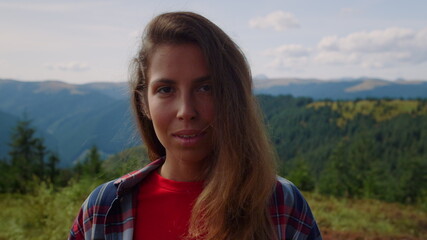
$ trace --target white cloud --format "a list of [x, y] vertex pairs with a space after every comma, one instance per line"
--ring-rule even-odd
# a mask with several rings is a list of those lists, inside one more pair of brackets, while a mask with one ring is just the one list
[[312, 48], [300, 45], [284, 45], [274, 49], [267, 50], [264, 54], [273, 57], [269, 65], [270, 67], [287, 69], [310, 65], [343, 65], [368, 69], [381, 69], [415, 65], [427, 62], [427, 28], [419, 30], [415, 30], [402, 28], [389, 28], [382, 30], [355, 32], [343, 37], [335, 36], [330, 36], [322, 38], [318, 43], [316, 47]]
[[282, 31], [293, 28], [297, 28], [300, 26], [298, 21], [292, 13], [281, 11], [280, 10], [271, 13], [263, 17], [258, 17], [250, 20], [249, 22], [249, 26], [253, 28], [258, 28], [263, 29], [272, 28], [277, 31]]
[[410, 29], [398, 28], [390, 28], [383, 30], [379, 30], [367, 32], [356, 32], [343, 37], [332, 36], [323, 38], [319, 43], [317, 47], [317, 53], [316, 60], [321, 63], [329, 63], [356, 64], [364, 67], [375, 68], [391, 67], [401, 64], [418, 64], [427, 61], [427, 28], [418, 31]]
[[395, 28], [388, 28], [390, 29], [372, 31], [370, 32], [358, 32], [350, 34], [345, 37], [339, 38], [335, 36], [323, 38], [318, 45], [320, 49], [325, 50], [336, 50], [346, 52], [350, 51], [367, 52], [379, 52], [392, 50], [398, 48], [402, 48], [412, 47], [414, 42], [413, 42], [417, 33], [417, 32], [409, 29]]
[[276, 56], [281, 55], [289, 56], [293, 57], [297, 57], [306, 56], [310, 53], [310, 50], [301, 45], [294, 44], [292, 45], [283, 45], [274, 49], [270, 49], [265, 52], [266, 55]]
[[333, 64], [337, 65], [344, 64], [354, 64], [359, 61], [361, 55], [352, 53], [353, 54], [344, 54], [340, 52], [328, 51], [317, 51], [315, 55], [312, 56], [313, 60], [318, 63], [329, 64]]
[[273, 61], [269, 64], [269, 67], [278, 68], [287, 68], [304, 66], [310, 59], [310, 55], [312, 50], [301, 45], [283, 45], [273, 49], [265, 50], [264, 55], [273, 57]]
[[80, 72], [89, 70], [90, 68], [86, 63], [74, 62], [70, 62], [66, 63], [62, 63], [50, 64], [52, 63], [45, 64], [45, 67], [50, 70], [68, 71], [71, 72]]

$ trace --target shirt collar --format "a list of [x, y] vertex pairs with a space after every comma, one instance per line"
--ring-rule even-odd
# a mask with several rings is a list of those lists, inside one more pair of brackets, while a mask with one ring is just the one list
[[117, 195], [120, 196], [124, 195], [126, 193], [144, 179], [148, 174], [162, 166], [165, 160], [164, 156], [152, 162], [143, 168], [139, 170], [134, 171], [123, 176], [114, 181], [114, 184], [117, 188]]

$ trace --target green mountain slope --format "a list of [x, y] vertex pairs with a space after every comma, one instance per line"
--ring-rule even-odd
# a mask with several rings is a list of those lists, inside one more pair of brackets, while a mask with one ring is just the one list
[[[17, 116], [27, 115], [35, 127], [45, 140], [49, 149], [59, 153], [61, 160], [61, 166], [69, 166], [93, 145], [97, 145], [103, 154], [115, 153], [136, 144], [132, 137], [132, 118], [127, 100], [114, 98], [95, 89], [81, 85], [73, 85], [60, 82], [34, 82], [0, 81], [0, 111]], [[7, 152], [7, 146], [3, 145], [2, 156]]]
[[[304, 98], [294, 98], [290, 96], [281, 96], [275, 97], [263, 95], [258, 97], [265, 112], [266, 120], [271, 138], [276, 147], [280, 159], [281, 173], [287, 176], [303, 189], [311, 190], [316, 189], [324, 193], [337, 196], [370, 197], [388, 201], [411, 202], [423, 202], [427, 197], [427, 101], [421, 99], [415, 103], [411, 101], [380, 101], [372, 100], [359, 102], [314, 102], [310, 99]], [[377, 106], [371, 111], [362, 111], [360, 105]], [[378, 114], [379, 109], [389, 109], [382, 112]], [[360, 106], [352, 108], [348, 106]]]

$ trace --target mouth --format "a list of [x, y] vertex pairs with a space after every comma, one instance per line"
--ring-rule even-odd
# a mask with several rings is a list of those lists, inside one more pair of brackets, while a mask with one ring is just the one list
[[203, 131], [199, 131], [196, 133], [190, 133], [192, 134], [186, 133], [179, 133], [171, 134], [175, 137], [183, 138], [184, 139], [188, 139], [198, 137], [203, 135], [206, 133]]
[[193, 138], [199, 135], [200, 134], [193, 134], [191, 135], [176, 135], [174, 136], [178, 137], [186, 139], [189, 138]]
[[181, 143], [188, 144], [195, 144], [201, 140], [206, 133], [206, 131], [202, 130], [181, 130], [183, 131], [179, 131], [172, 134], [172, 136], [180, 140]]

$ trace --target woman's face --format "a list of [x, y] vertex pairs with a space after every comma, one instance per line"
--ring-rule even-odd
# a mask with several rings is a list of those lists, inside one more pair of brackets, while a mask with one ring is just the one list
[[212, 154], [212, 129], [211, 125], [214, 119], [214, 108], [210, 75], [206, 61], [200, 47], [195, 44], [166, 44], [158, 46], [150, 60], [150, 65], [148, 71], [148, 91], [147, 95], [149, 116], [152, 120], [155, 131], [158, 138], [166, 150], [166, 161], [194, 161], [199, 163]]

